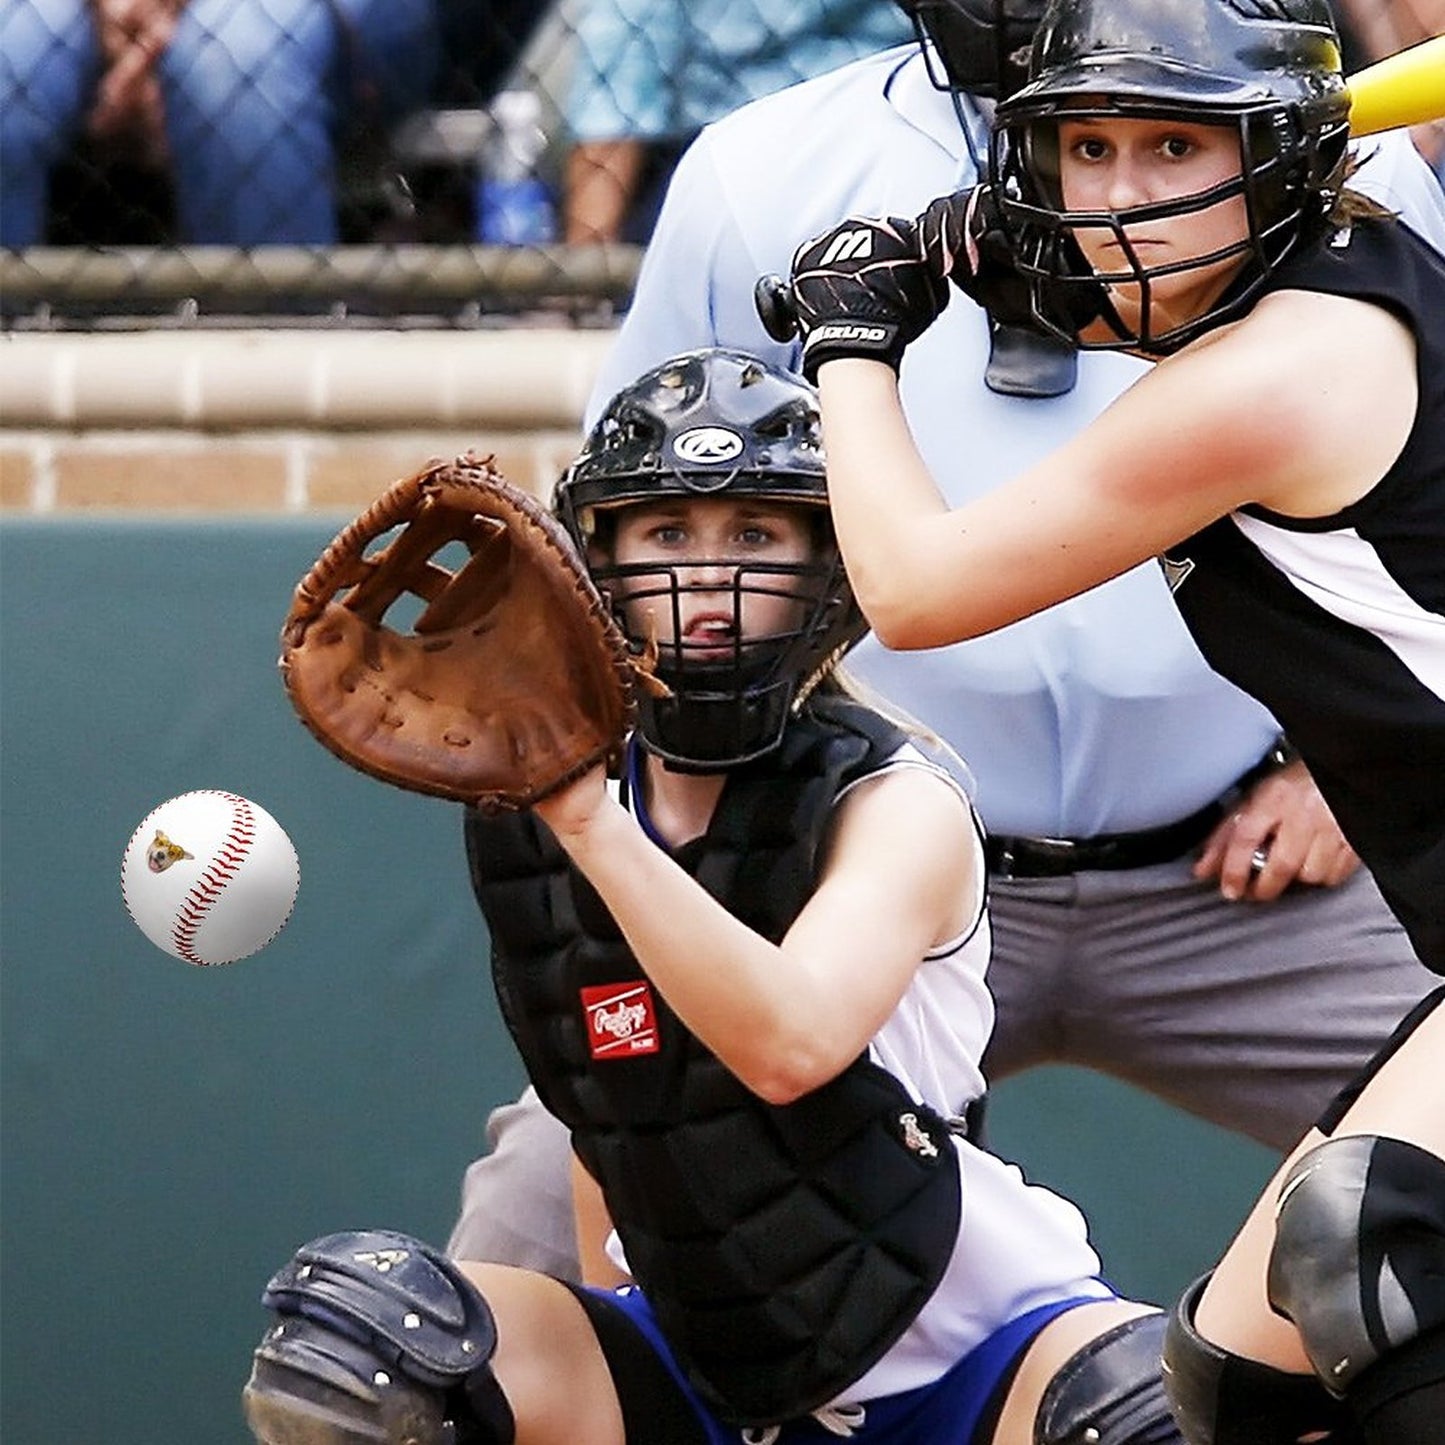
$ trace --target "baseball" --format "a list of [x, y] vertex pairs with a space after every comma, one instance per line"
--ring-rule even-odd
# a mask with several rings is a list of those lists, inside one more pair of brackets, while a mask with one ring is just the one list
[[122, 863], [122, 890], [127, 909], [142, 932], [159, 948], [189, 963], [203, 966], [227, 964], [254, 954], [274, 938], [290, 916], [300, 881], [297, 854], [286, 832], [263, 807], [234, 793], [202, 789], [174, 797], [150, 812], [131, 835]]

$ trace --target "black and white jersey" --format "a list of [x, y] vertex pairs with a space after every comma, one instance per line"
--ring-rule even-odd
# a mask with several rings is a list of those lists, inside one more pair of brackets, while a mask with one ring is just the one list
[[1303, 755], [1353, 846], [1362, 855], [1426, 964], [1445, 974], [1445, 262], [1400, 223], [1367, 219], [1329, 246], [1314, 248], [1280, 268], [1269, 289], [1311, 290], [1376, 302], [1406, 320], [1416, 336], [1419, 401], [1413, 427], [1395, 463], [1365, 497], [1333, 515], [1299, 520], [1250, 504], [1172, 549], [1164, 565], [1187, 623], [1211, 666], [1268, 705]]

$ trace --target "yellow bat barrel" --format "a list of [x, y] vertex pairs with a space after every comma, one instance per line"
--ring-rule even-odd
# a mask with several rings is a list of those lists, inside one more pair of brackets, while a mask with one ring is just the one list
[[1351, 98], [1350, 127], [1352, 135], [1362, 136], [1393, 128], [1417, 125], [1445, 117], [1445, 36], [1436, 36], [1373, 64], [1347, 78]]

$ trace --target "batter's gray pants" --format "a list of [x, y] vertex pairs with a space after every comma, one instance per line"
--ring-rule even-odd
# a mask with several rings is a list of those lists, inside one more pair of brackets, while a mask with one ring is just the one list
[[[989, 880], [994, 947], [989, 976], [999, 1014], [983, 1067], [993, 1082], [1040, 1063], [1072, 1063], [1116, 1076], [1205, 1119], [1281, 1150], [1289, 1148], [1417, 1000], [1441, 981], [1418, 962], [1370, 878], [1362, 871], [1338, 889], [1295, 889], [1273, 903], [1225, 902], [1214, 885], [1194, 881], [1188, 858], [1154, 867], [1041, 880]], [[468, 1166], [449, 1250], [456, 1257], [499, 1261], [575, 1278], [566, 1134], [528, 1089], [518, 1101], [495, 1110], [487, 1122], [488, 1153]]]

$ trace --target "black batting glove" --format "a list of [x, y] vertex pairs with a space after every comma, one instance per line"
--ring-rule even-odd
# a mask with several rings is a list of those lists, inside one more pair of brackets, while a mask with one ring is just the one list
[[883, 361], [897, 372], [905, 348], [933, 323], [948, 300], [947, 282], [925, 266], [914, 222], [896, 218], [853, 217], [800, 246], [794, 255], [790, 284], [774, 276], [763, 277], [755, 289], [755, 300], [765, 328], [780, 342], [800, 334], [803, 340], [802, 373], [815, 383], [819, 367], [827, 360], [850, 357]]
[[1104, 310], [1104, 290], [1092, 277], [1071, 236], [1061, 235], [1056, 242], [1068, 260], [1066, 281], [1040, 280], [1037, 290], [1017, 268], [1013, 243], [992, 186], [984, 183], [935, 200], [916, 221], [920, 247], [931, 274], [951, 281], [1001, 325], [1064, 332], [1070, 337]]
[[991, 186], [984, 183], [935, 200], [917, 220], [921, 251], [932, 275], [952, 282], [972, 300], [987, 309], [993, 319], [1003, 325], [1036, 326], [1029, 282], [1015, 269], [1013, 252]]

